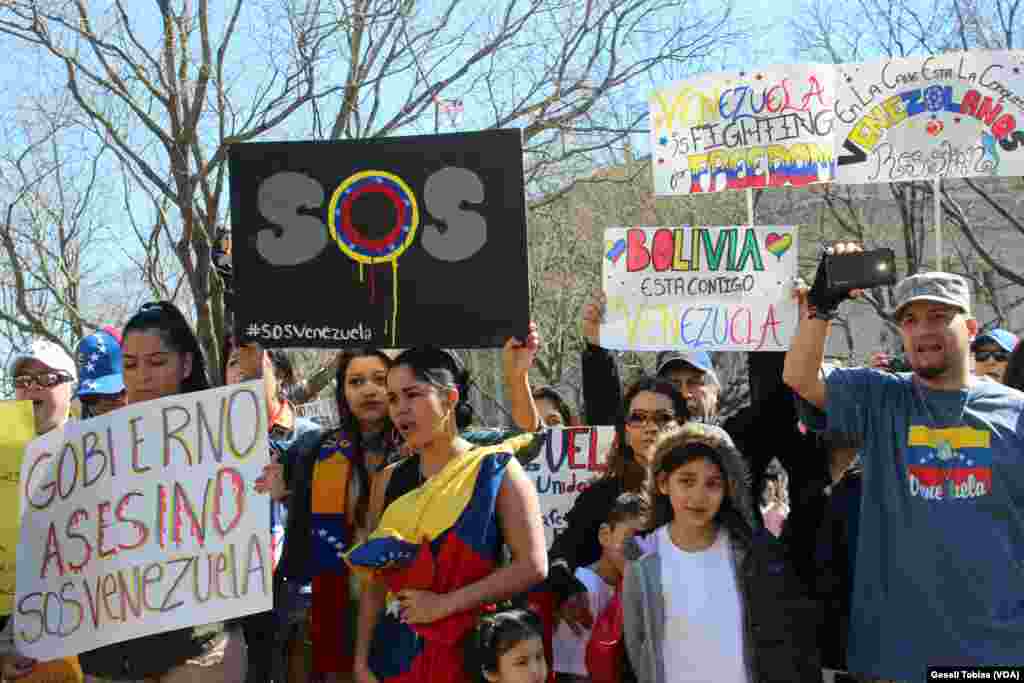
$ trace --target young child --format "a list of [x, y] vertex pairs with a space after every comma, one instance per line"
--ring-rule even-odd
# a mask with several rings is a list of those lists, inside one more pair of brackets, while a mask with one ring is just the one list
[[543, 628], [540, 618], [530, 610], [515, 609], [483, 615], [466, 640], [465, 655], [465, 670], [471, 683], [545, 683], [548, 675], [548, 668], [544, 653]]
[[662, 434], [655, 448], [650, 489], [654, 550], [628, 565], [623, 584], [624, 633], [629, 660], [639, 683], [801, 683], [822, 680], [815, 639], [817, 609], [785, 562], [782, 547], [767, 530], [754, 531], [753, 508], [744, 461], [726, 433], [716, 426], [690, 423]]
[[[579, 567], [574, 576], [586, 587], [590, 611], [595, 620], [605, 609], [621, 580], [625, 565], [625, 545], [646, 523], [647, 504], [644, 495], [632, 493], [624, 493], [617, 498], [607, 517], [599, 528], [598, 537], [601, 548], [601, 555], [598, 561], [588, 567]], [[554, 634], [553, 649], [554, 669], [560, 683], [570, 683], [587, 680], [589, 676], [585, 661], [586, 649], [591, 633], [589, 629], [575, 630], [563, 621]]]

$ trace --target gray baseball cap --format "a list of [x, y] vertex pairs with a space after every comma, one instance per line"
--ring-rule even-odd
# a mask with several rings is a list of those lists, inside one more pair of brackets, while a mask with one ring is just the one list
[[897, 283], [894, 294], [895, 303], [894, 314], [897, 318], [906, 305], [919, 301], [928, 301], [950, 305], [958, 308], [969, 316], [971, 312], [969, 284], [962, 276], [941, 272], [926, 272], [911, 275]]

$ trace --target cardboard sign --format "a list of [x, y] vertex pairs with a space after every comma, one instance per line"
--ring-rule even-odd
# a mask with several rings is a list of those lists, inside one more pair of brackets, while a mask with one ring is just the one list
[[797, 272], [798, 238], [796, 227], [729, 227], [607, 228], [603, 264], [603, 289], [608, 298], [606, 318], [600, 329], [601, 346], [611, 349], [646, 351], [679, 350], [772, 351], [787, 350], [798, 321], [798, 307], [791, 294]]
[[801, 65], [773, 67], [747, 72], [713, 74], [677, 83], [654, 93], [650, 101], [652, 156], [655, 194], [670, 195], [827, 182], [855, 184], [955, 177], [1024, 176], [1024, 50], [966, 52], [835, 65]]
[[231, 198], [236, 299], [234, 305], [241, 335], [269, 347], [411, 346], [423, 343], [462, 348], [502, 346], [509, 337], [526, 335], [529, 319], [526, 226], [521, 135], [517, 129], [471, 133], [337, 142], [288, 142], [233, 145], [230, 150]]
[[835, 170], [832, 132], [835, 79], [833, 66], [812, 64], [774, 67], [747, 72], [713, 74], [680, 82], [654, 93], [650, 98], [651, 136], [655, 195], [696, 194], [734, 189], [799, 186], [832, 180]]
[[14, 610], [14, 643], [20, 653], [43, 661], [64, 657], [134, 638], [267, 610], [272, 606], [270, 537], [265, 501], [253, 492], [253, 482], [269, 459], [263, 382], [256, 381], [133, 405], [98, 418], [70, 423], [63, 432], [50, 433], [31, 442], [26, 451], [21, 473], [22, 528], [17, 554], [17, 593]]
[[22, 460], [26, 446], [36, 436], [32, 401], [1, 401], [0, 406], [0, 481], [0, 615], [10, 615], [12, 608], [16, 584], [16, 553], [19, 531], [19, 491], [18, 484]]
[[861, 183], [904, 181], [941, 177], [1024, 176], [1024, 50], [953, 53], [917, 58], [896, 59], [840, 66], [837, 92], [835, 132], [838, 183]]
[[571, 510], [578, 495], [587, 488], [591, 481], [605, 471], [607, 457], [615, 437], [615, 428], [610, 426], [593, 427], [571, 427], [550, 429], [542, 454], [525, 466], [526, 473], [534, 480], [540, 501], [546, 539], [549, 549], [556, 536], [566, 527], [565, 515]]

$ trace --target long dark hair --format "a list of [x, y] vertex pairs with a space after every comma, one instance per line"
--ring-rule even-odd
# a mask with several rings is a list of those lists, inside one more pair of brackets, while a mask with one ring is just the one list
[[[392, 359], [381, 350], [373, 347], [357, 347], [349, 349], [340, 352], [335, 378], [335, 398], [339, 413], [341, 427], [350, 433], [354, 437], [360, 433], [360, 426], [346, 398], [344, 389], [347, 370], [353, 360], [363, 357], [374, 357], [380, 359], [384, 364], [386, 370], [392, 368]], [[390, 417], [386, 417], [385, 429], [391, 431]]]
[[417, 379], [443, 390], [455, 387], [459, 393], [459, 398], [454, 410], [457, 431], [461, 432], [473, 423], [474, 414], [469, 395], [471, 383], [469, 372], [465, 368], [454, 352], [434, 346], [422, 346], [409, 349], [401, 353], [393, 362], [391, 367], [407, 366]]
[[471, 681], [485, 683], [484, 671], [493, 673], [497, 671], [500, 657], [521, 642], [533, 639], [543, 640], [543, 627], [540, 619], [533, 611], [522, 609], [514, 609], [483, 615], [464, 641], [464, 662], [465, 672]]
[[191, 372], [182, 382], [180, 393], [189, 393], [209, 389], [210, 384], [207, 374], [205, 358], [197, 339], [189, 324], [179, 309], [172, 302], [162, 301], [144, 304], [129, 320], [123, 329], [122, 335], [125, 342], [132, 332], [155, 332], [160, 336], [166, 346], [175, 352], [192, 354]]
[[748, 540], [753, 534], [753, 508], [750, 497], [749, 476], [742, 457], [732, 444], [725, 432], [718, 427], [696, 423], [688, 423], [662, 434], [655, 447], [651, 475], [648, 482], [648, 496], [651, 502], [651, 528], [657, 528], [671, 522], [675, 517], [669, 496], [660, 492], [658, 481], [661, 475], [669, 475], [679, 468], [693, 461], [705, 458], [719, 468], [726, 483], [726, 491], [721, 505], [714, 518], [715, 523]]
[[675, 386], [666, 380], [655, 376], [644, 376], [630, 386], [625, 395], [615, 425], [616, 433], [615, 442], [608, 456], [605, 477], [615, 477], [623, 479], [626, 491], [637, 491], [642, 489], [647, 478], [647, 467], [637, 460], [626, 436], [626, 422], [628, 418], [631, 404], [638, 394], [645, 392], [659, 393], [669, 397], [672, 402], [677, 422], [685, 422], [689, 417], [685, 399]]
[[[355, 450], [354, 469], [359, 485], [359, 493], [355, 506], [355, 522], [358, 527], [365, 523], [369, 502], [369, 473], [365, 455], [365, 440], [358, 420], [355, 416], [345, 396], [345, 379], [348, 367], [354, 359], [365, 357], [376, 357], [384, 363], [386, 369], [391, 367], [391, 358], [381, 350], [373, 347], [357, 347], [341, 351], [335, 376], [335, 397], [340, 419], [340, 429], [353, 443]], [[382, 434], [388, 435], [393, 429], [389, 417], [386, 416]]]
[[1016, 346], [1009, 359], [1007, 368], [1004, 377], [1004, 381], [1006, 385], [1017, 390], [1024, 391], [1024, 341], [1020, 341]]

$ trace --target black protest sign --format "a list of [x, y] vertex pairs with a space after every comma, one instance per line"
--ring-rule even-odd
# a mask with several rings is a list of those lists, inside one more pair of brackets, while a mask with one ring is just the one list
[[240, 335], [268, 347], [411, 346], [426, 343], [458, 348], [499, 347], [510, 337], [526, 335], [529, 317], [526, 225], [521, 138], [518, 129], [340, 142], [280, 142], [237, 144], [230, 148], [231, 202], [235, 296], [233, 306]]

